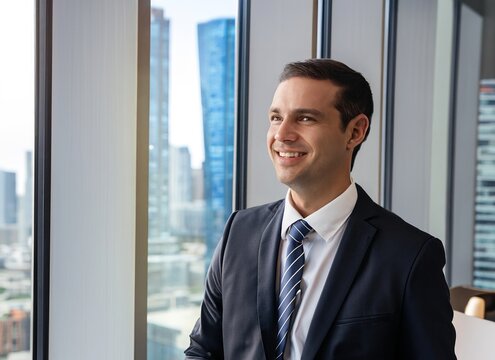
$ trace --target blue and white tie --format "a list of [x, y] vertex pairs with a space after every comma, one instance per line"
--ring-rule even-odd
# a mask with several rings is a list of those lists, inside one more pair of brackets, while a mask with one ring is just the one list
[[305, 221], [301, 219], [292, 224], [287, 238], [288, 244], [284, 271], [281, 278], [280, 285], [278, 313], [278, 327], [276, 353], [275, 359], [282, 359], [284, 353], [285, 347], [290, 330], [292, 313], [293, 315], [295, 308], [296, 297], [299, 290], [305, 261], [304, 257], [303, 240], [308, 233], [312, 230], [311, 226]]

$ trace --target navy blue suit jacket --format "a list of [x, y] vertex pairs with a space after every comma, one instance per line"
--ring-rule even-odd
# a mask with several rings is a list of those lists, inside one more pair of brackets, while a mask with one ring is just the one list
[[[303, 350], [302, 359], [421, 359], [454, 359], [455, 332], [451, 321], [453, 314], [449, 301], [449, 291], [442, 271], [445, 261], [443, 246], [440, 241], [410, 225], [397, 216], [376, 205], [358, 185], [358, 200], [350, 218], [312, 320]], [[200, 317], [191, 334], [191, 346], [185, 351], [187, 359], [274, 359], [277, 328], [276, 270], [284, 202], [278, 202], [235, 212], [227, 222], [223, 237], [217, 248], [207, 276], [205, 294]]]

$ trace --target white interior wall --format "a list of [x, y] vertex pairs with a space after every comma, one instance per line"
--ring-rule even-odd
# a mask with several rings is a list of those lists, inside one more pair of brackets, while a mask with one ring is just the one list
[[137, 0], [85, 0], [53, 0], [53, 81], [51, 230], [49, 348], [51, 360], [121, 360], [133, 358], [134, 322], [135, 183], [136, 134]]

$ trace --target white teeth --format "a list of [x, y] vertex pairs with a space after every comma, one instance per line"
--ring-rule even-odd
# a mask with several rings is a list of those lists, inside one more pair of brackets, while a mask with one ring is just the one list
[[292, 158], [302, 156], [302, 153], [296, 152], [279, 152], [279, 155], [282, 157]]

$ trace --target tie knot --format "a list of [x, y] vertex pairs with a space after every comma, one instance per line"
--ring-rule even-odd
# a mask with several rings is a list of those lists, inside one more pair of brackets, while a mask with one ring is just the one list
[[312, 229], [312, 227], [304, 220], [300, 219], [292, 224], [289, 232], [289, 236], [290, 238], [298, 243], [301, 243], [305, 237]]

